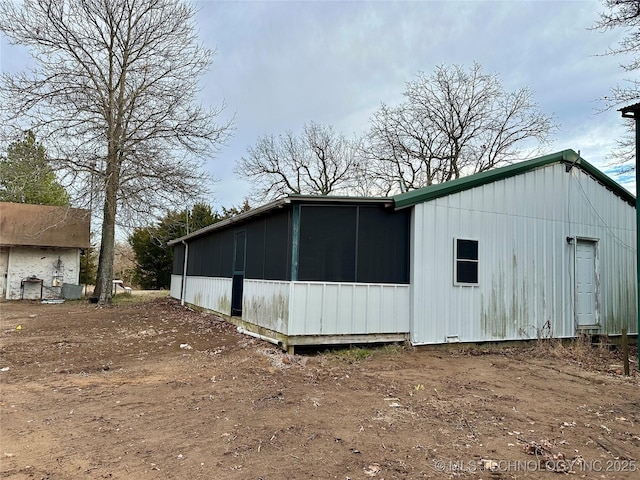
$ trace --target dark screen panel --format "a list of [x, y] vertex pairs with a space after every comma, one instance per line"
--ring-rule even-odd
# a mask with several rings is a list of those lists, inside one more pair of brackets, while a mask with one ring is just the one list
[[177, 244], [173, 246], [173, 262], [172, 275], [183, 275], [184, 271], [184, 264], [185, 248], [184, 244]]
[[212, 276], [215, 274], [211, 271], [211, 267], [215, 262], [216, 258], [219, 257], [219, 251], [213, 247], [206, 237], [202, 237], [189, 242], [189, 252], [188, 275], [201, 276]]
[[189, 256], [187, 270], [187, 275], [194, 276], [223, 277], [231, 278], [232, 274], [231, 270], [233, 262], [233, 232], [214, 232], [207, 235], [189, 241]]
[[246, 257], [245, 278], [258, 279], [264, 278], [264, 261], [265, 253], [264, 249], [265, 237], [265, 219], [262, 218], [246, 225]]
[[366, 283], [409, 283], [409, 231], [410, 213], [407, 209], [396, 212], [378, 206], [359, 206], [357, 270], [357, 282]]
[[355, 281], [356, 231], [357, 206], [300, 206], [300, 221], [298, 263], [298, 280], [305, 281], [320, 281], [351, 282]]
[[246, 230], [243, 230], [235, 232], [234, 237], [234, 253], [233, 272], [242, 272], [243, 275], [245, 271], [246, 236]]
[[[256, 218], [242, 225], [209, 233], [189, 241], [189, 258], [187, 274], [193, 276], [202, 276], [232, 278], [234, 268], [239, 271], [244, 269], [246, 278], [278, 280], [290, 280], [291, 235], [290, 230], [290, 210], [283, 210], [274, 215]], [[246, 257], [240, 258], [242, 251], [236, 248], [236, 241], [242, 238], [246, 239]], [[182, 266], [177, 264], [177, 259], [174, 263], [174, 268], [180, 275]]]
[[201, 276], [206, 275], [206, 271], [205, 264], [209, 261], [208, 257], [215, 254], [208, 247], [204, 238], [200, 238], [189, 241], [189, 250], [187, 270], [187, 275], [196, 276]]
[[290, 260], [291, 252], [290, 219], [290, 211], [284, 211], [266, 218], [265, 233], [265, 240], [264, 279], [271, 280], [290, 280]]
[[233, 272], [234, 250], [234, 230], [226, 230], [219, 233], [221, 242], [220, 249], [221, 254], [220, 263], [220, 277], [231, 278]]
[[207, 276], [218, 277], [223, 277], [221, 270], [221, 235], [218, 233], [205, 237], [205, 239], [208, 239], [208, 247], [212, 252], [208, 265]]
[[[298, 256], [298, 279], [302, 281], [356, 282], [367, 283], [409, 283], [409, 232], [410, 214], [409, 210], [394, 212], [377, 205], [301, 205]], [[189, 256], [188, 275], [195, 275], [232, 278], [234, 259], [239, 267], [243, 262], [233, 256], [237, 253], [235, 246], [236, 235], [243, 230], [246, 236], [246, 261], [244, 267], [246, 278], [276, 280], [290, 280], [291, 250], [291, 209], [286, 209], [274, 214], [254, 219], [236, 228], [213, 232], [189, 242]], [[181, 269], [180, 248], [175, 246], [174, 273], [181, 274]]]

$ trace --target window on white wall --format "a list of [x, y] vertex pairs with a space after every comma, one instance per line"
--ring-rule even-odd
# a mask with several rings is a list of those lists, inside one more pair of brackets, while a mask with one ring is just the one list
[[454, 284], [459, 285], [478, 285], [478, 241], [467, 239], [455, 239], [454, 244], [454, 256], [455, 260], [454, 271]]

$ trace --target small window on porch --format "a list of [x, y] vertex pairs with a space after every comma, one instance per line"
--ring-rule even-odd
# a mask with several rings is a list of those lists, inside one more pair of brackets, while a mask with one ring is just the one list
[[455, 239], [454, 244], [454, 251], [455, 262], [454, 269], [454, 285], [471, 286], [478, 285], [478, 241], [466, 239]]

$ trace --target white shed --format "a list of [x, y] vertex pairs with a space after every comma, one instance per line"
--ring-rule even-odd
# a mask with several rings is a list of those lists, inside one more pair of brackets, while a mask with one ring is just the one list
[[47, 299], [58, 298], [63, 295], [65, 284], [72, 286], [78, 284], [80, 269], [81, 250], [90, 246], [90, 216], [88, 210], [66, 207], [0, 202], [0, 298], [8, 300], [25, 299]]
[[396, 209], [412, 208], [411, 237], [411, 342], [416, 345], [452, 342], [474, 342], [527, 339], [541, 337], [573, 337], [579, 333], [620, 334], [622, 326], [630, 332], [637, 332], [636, 279], [635, 197], [571, 150], [561, 152], [393, 197]]

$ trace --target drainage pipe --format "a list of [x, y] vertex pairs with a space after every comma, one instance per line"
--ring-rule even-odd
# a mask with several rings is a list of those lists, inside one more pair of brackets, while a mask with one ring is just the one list
[[276, 339], [257, 333], [248, 330], [238, 325], [237, 329], [238, 333], [245, 334], [261, 340], [265, 341], [281, 346], [282, 342]]

